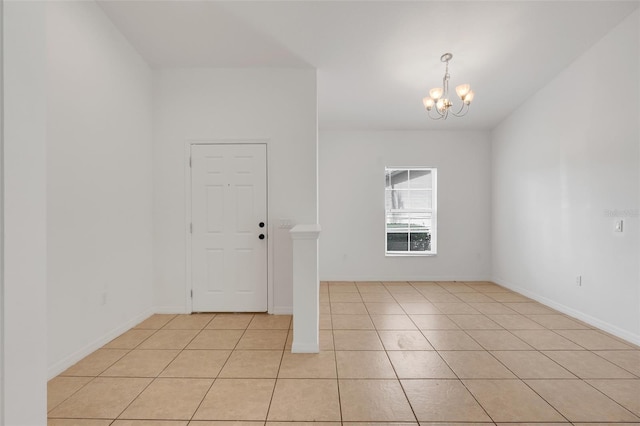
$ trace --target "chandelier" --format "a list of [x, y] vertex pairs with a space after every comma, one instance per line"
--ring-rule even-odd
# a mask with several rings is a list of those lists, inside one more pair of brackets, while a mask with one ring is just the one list
[[[448, 96], [448, 85], [450, 76], [448, 71], [449, 63], [453, 56], [451, 53], [445, 53], [440, 58], [442, 62], [445, 62], [445, 74], [443, 78], [443, 82], [442, 87], [432, 88], [429, 92], [429, 96], [423, 98], [423, 104], [427, 111], [429, 117], [435, 120], [443, 119], [447, 119], [449, 114], [459, 117], [463, 116], [468, 112], [470, 104], [474, 97], [474, 93], [470, 88], [470, 84], [462, 84], [456, 87], [456, 93], [461, 101], [460, 107], [455, 106]], [[432, 111], [436, 112], [433, 115]]]

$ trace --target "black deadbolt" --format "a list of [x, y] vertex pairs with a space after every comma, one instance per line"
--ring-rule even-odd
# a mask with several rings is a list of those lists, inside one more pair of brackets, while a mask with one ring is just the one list
[[260, 222], [259, 225], [260, 228], [262, 228], [266, 225], [265, 224], [264, 222]]
[[260, 234], [259, 237], [260, 240], [262, 240], [266, 237], [265, 236], [264, 234]]

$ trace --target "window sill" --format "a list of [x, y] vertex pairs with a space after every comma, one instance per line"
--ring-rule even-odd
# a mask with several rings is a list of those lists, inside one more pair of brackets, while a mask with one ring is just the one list
[[384, 257], [433, 257], [437, 255], [437, 253], [435, 252], [386, 252]]

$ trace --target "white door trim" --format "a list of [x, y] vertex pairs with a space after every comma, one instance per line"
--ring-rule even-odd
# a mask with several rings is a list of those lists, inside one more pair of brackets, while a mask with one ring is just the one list
[[191, 223], [192, 219], [191, 172], [191, 149], [193, 145], [247, 144], [255, 145], [260, 144], [266, 146], [266, 158], [267, 180], [266, 185], [267, 203], [267, 300], [268, 313], [273, 313], [273, 238], [269, 238], [273, 235], [273, 228], [270, 221], [270, 200], [269, 193], [270, 171], [269, 166], [270, 162], [270, 139], [190, 139], [185, 142], [184, 161], [185, 201], [184, 232], [185, 234], [185, 251], [186, 255], [185, 262], [185, 313], [193, 313], [193, 303], [191, 295], [193, 290], [192, 281], [192, 244]]

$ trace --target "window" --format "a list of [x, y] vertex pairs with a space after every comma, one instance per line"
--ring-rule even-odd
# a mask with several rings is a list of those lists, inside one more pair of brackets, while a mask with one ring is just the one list
[[386, 245], [386, 255], [436, 255], [436, 168], [385, 168]]

